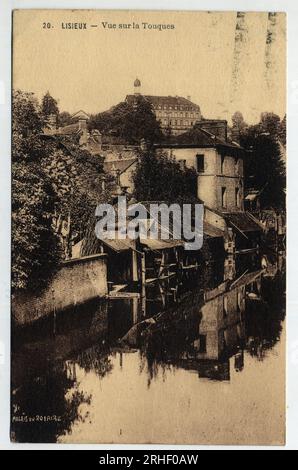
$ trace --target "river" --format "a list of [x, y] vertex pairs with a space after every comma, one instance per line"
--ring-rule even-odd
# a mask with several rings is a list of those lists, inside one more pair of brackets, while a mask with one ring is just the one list
[[146, 299], [144, 312], [144, 301], [138, 297], [105, 301], [93, 301], [57, 315], [56, 322], [51, 318], [23, 331], [14, 331], [12, 362], [12, 416], [11, 439], [18, 442], [214, 444], [281, 444], [284, 440], [285, 400], [285, 281], [284, 266], [267, 271], [256, 269], [244, 272], [228, 282], [223, 279], [211, 286], [208, 282], [201, 282], [189, 291], [185, 290], [175, 302], [162, 306], [157, 298]]

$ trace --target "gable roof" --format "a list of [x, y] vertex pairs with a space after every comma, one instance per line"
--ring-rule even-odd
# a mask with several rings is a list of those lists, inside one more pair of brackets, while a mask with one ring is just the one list
[[82, 110], [80, 110], [76, 112], [71, 116], [71, 119], [80, 119], [78, 118], [89, 120], [87, 119], [91, 119], [90, 118], [89, 114]]

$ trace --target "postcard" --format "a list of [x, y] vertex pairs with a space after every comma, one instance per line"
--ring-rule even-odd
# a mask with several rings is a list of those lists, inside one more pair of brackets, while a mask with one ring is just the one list
[[12, 200], [11, 441], [21, 443], [105, 443], [124, 444], [285, 445], [285, 358], [286, 148], [286, 14], [281, 12], [147, 11], [26, 9], [13, 11], [12, 67]]

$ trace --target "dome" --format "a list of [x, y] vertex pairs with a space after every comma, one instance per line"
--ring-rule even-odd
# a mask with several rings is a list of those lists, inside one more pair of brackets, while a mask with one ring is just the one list
[[140, 87], [141, 85], [141, 83], [139, 79], [137, 77], [136, 80], [134, 82], [134, 87]]

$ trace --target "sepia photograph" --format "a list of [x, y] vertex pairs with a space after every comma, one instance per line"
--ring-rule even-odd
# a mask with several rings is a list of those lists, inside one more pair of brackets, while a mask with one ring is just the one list
[[287, 136], [286, 68], [287, 64], [287, 14], [279, 11], [174, 11], [15, 9], [12, 15], [11, 276], [11, 396], [10, 439], [12, 443], [217, 445], [284, 446], [286, 437], [286, 198]]

